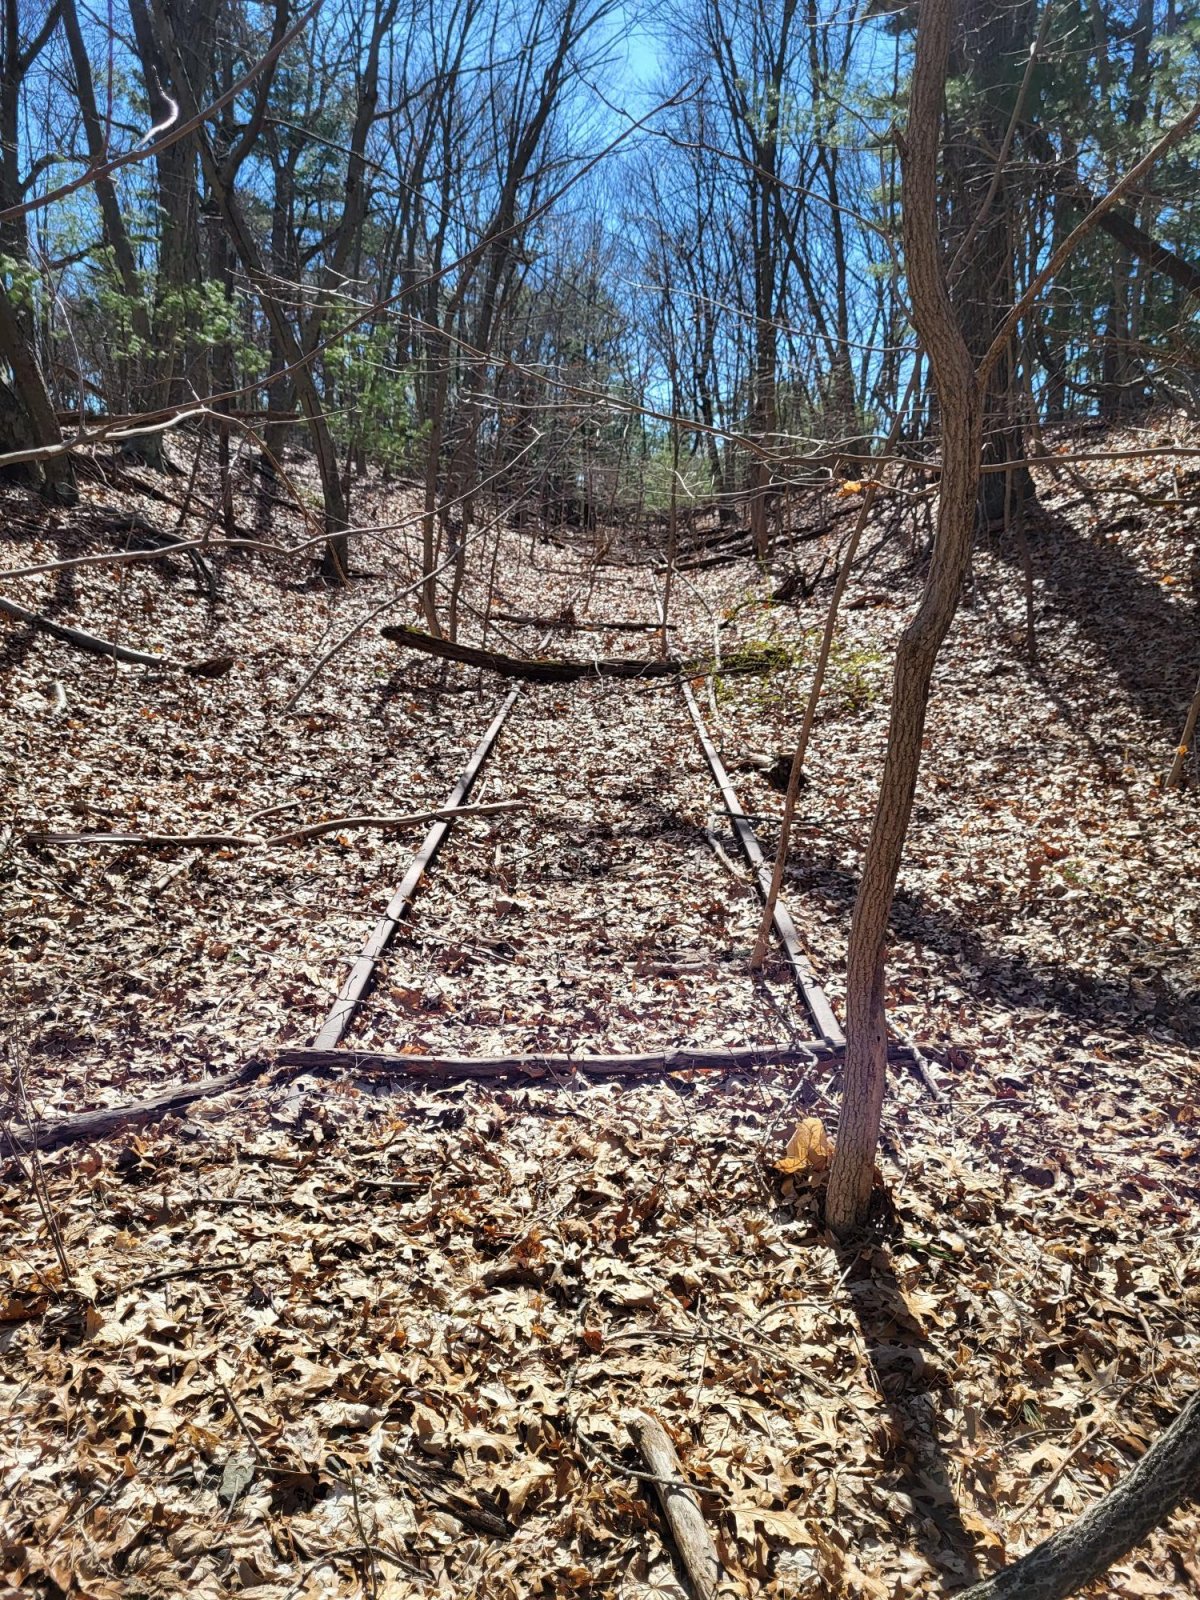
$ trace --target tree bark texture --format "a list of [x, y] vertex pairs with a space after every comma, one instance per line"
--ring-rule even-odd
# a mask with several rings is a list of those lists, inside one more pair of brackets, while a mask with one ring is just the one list
[[[12, 395], [17, 403], [0, 405], [0, 449], [52, 446], [61, 442], [61, 432], [38, 352], [33, 312], [8, 288], [7, 273], [0, 273], [0, 363], [10, 367], [13, 388], [3, 385], [5, 403]], [[20, 126], [21, 83], [53, 33], [58, 13], [53, 6], [33, 39], [22, 48], [20, 7], [16, 0], [6, 0], [0, 18], [0, 207], [6, 212], [26, 199], [21, 164], [26, 141]], [[73, 462], [63, 454], [21, 469], [49, 500], [72, 505], [77, 498]], [[0, 256], [10, 256], [19, 274], [30, 268], [29, 237], [23, 216], [0, 223]]]
[[715, 1600], [722, 1573], [722, 1567], [712, 1536], [707, 1527], [695, 1492], [687, 1487], [677, 1453], [663, 1425], [644, 1411], [631, 1410], [622, 1415], [625, 1426], [655, 1480], [655, 1488], [676, 1548], [697, 1600]]
[[[965, 342], [975, 362], [980, 361], [990, 345], [1000, 313], [1011, 303], [1010, 280], [1013, 252], [1007, 178], [1002, 169], [997, 180], [996, 150], [1001, 149], [1018, 79], [1013, 77], [1031, 33], [1032, 6], [1025, 0], [960, 0], [952, 30], [953, 71], [966, 77], [970, 89], [964, 108], [951, 118], [946, 140], [946, 167], [953, 223], [960, 238], [973, 231], [973, 241], [959, 264], [954, 302]], [[984, 392], [983, 460], [991, 466], [1012, 466], [1014, 497], [1030, 503], [1036, 496], [1026, 463], [1021, 421], [1014, 394], [1012, 354], [1008, 350], [989, 375]], [[979, 492], [986, 522], [1004, 518], [1007, 508], [1007, 473], [994, 473], [982, 478]], [[991, 203], [981, 220], [979, 210], [990, 193]]]
[[[128, 306], [131, 329], [143, 348], [138, 360], [144, 362], [154, 345], [150, 319], [138, 275], [134, 252], [113, 178], [105, 172], [95, 178], [95, 189], [105, 244], [111, 253], [112, 265]], [[61, 0], [60, 13], [69, 49], [77, 96], [91, 164], [100, 170], [109, 157], [96, 98], [91, 65], [74, 0]], [[142, 397], [130, 383], [130, 370], [138, 364], [123, 356], [118, 361], [123, 385], [116, 409], [143, 410]]]
[[1200, 1492], [1200, 1395], [1198, 1391], [1189, 1399], [1166, 1431], [1116, 1487], [1072, 1524], [1056, 1533], [1001, 1573], [959, 1595], [958, 1600], [1061, 1600], [1100, 1577], [1111, 1565], [1135, 1548], [1177, 1507]]
[[922, 599], [899, 644], [894, 671], [888, 744], [877, 805], [854, 910], [848, 951], [846, 1016], [847, 1056], [837, 1144], [827, 1192], [827, 1219], [835, 1234], [846, 1235], [867, 1218], [886, 1079], [887, 1047], [884, 962], [887, 928], [918, 776], [931, 680], [937, 654], [955, 615], [972, 543], [982, 440], [982, 401], [974, 366], [949, 298], [938, 233], [936, 202], [939, 133], [951, 35], [953, 0], [921, 0], [908, 127], [902, 152], [905, 250], [914, 323], [929, 360], [943, 420], [943, 462], [935, 543]]
[[[21, 315], [4, 285], [0, 280], [0, 360], [6, 363], [12, 372], [15, 395], [27, 424], [27, 443], [23, 439], [26, 429], [19, 426], [10, 443], [16, 448], [33, 448], [59, 445], [62, 441], [62, 434], [26, 319]], [[73, 505], [77, 499], [73, 465], [67, 455], [54, 455], [26, 469], [48, 500]], [[0, 445], [7, 446], [10, 441], [2, 440]]]

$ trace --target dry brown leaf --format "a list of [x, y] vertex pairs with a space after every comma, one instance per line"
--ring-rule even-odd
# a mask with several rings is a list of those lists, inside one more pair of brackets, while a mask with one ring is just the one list
[[832, 1158], [833, 1147], [819, 1118], [809, 1116], [798, 1123], [789, 1141], [783, 1158], [776, 1163], [777, 1170], [788, 1175], [806, 1171], [818, 1173], [826, 1170]]

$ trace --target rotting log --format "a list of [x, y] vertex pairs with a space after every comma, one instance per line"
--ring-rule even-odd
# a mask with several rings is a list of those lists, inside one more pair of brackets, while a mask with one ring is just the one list
[[1200, 1393], [1193, 1394], [1161, 1437], [1151, 1446], [1127, 1476], [1072, 1524], [1052, 1535], [1012, 1565], [958, 1596], [958, 1600], [1062, 1600], [1102, 1576], [1113, 1564], [1134, 1549], [1182, 1503], [1200, 1494]]
[[786, 652], [769, 648], [731, 654], [722, 661], [614, 657], [578, 661], [561, 658], [520, 657], [461, 644], [401, 625], [382, 627], [381, 635], [410, 649], [519, 680], [540, 683], [566, 683], [602, 678], [633, 680], [764, 673], [786, 663]]
[[658, 1420], [639, 1410], [628, 1410], [621, 1418], [654, 1480], [654, 1486], [681, 1562], [697, 1600], [716, 1600], [722, 1575], [722, 1565], [711, 1534], [706, 1525], [696, 1492], [687, 1485], [677, 1453], [665, 1429]]
[[[447, 816], [433, 824], [384, 914], [365, 943], [314, 1043], [314, 1048], [333, 1049], [339, 1044], [362, 998], [373, 979], [376, 966], [389, 945], [399, 923], [407, 914], [423, 875], [436, 856], [453, 823], [453, 816]], [[477, 777], [493, 746], [520, 691], [513, 688], [477, 746], [447, 800], [444, 810], [450, 814], [464, 807]]]
[[[683, 682], [683, 694], [708, 765], [722, 797], [738, 842], [755, 876], [761, 893], [766, 897], [770, 889], [771, 874], [750, 821], [743, 809], [705, 724], [690, 685]], [[773, 922], [787, 959], [819, 1036], [828, 1044], [839, 1047], [844, 1044], [844, 1034], [800, 944], [797, 930], [788, 907], [778, 898], [774, 905]]]
[[452, 642], [400, 624], [381, 628], [382, 636], [401, 645], [430, 655], [493, 672], [505, 677], [536, 683], [567, 683], [589, 678], [635, 679], [661, 677], [677, 677], [685, 673], [705, 670], [704, 666], [673, 660], [646, 660], [638, 658], [598, 658], [582, 662], [551, 658], [539, 659], [518, 657]]
[[170, 659], [135, 650], [56, 622], [7, 599], [0, 598], [0, 612], [48, 633], [88, 653], [130, 664], [174, 670], [179, 664]]

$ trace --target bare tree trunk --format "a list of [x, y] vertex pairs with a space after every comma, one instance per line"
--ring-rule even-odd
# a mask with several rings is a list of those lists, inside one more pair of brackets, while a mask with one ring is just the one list
[[827, 1193], [827, 1219], [834, 1233], [845, 1236], [867, 1219], [887, 1069], [884, 957], [888, 923], [918, 776], [931, 679], [937, 655], [957, 608], [971, 548], [982, 442], [982, 400], [974, 366], [949, 299], [942, 262], [936, 208], [939, 133], [949, 53], [953, 0], [921, 0], [907, 133], [902, 147], [905, 250], [914, 323], [929, 360], [943, 425], [942, 472], [936, 538], [924, 594], [897, 650], [887, 752], [851, 928], [847, 964], [847, 1055], [839, 1132]]
[[[104, 241], [111, 253], [120, 287], [126, 300], [131, 329], [145, 352], [154, 348], [150, 318], [115, 184], [109, 174], [97, 175], [95, 185]], [[60, 0], [60, 13], [69, 49], [77, 96], [91, 164], [101, 168], [109, 156], [96, 100], [91, 65], [79, 21], [75, 0]], [[136, 364], [127, 357], [120, 362], [122, 394], [110, 400], [110, 410], [137, 412], [145, 408], [137, 385], [130, 382], [130, 366]]]
[[[296, 249], [294, 206], [296, 168], [302, 148], [300, 139], [293, 131], [268, 124], [265, 143], [270, 155], [273, 177], [269, 262], [277, 294], [283, 292], [285, 284], [298, 294], [301, 277], [301, 270]], [[294, 384], [284, 372], [286, 358], [273, 329], [269, 326], [270, 371], [272, 375], [267, 391], [269, 410], [282, 415], [295, 408]], [[282, 461], [292, 431], [289, 422], [277, 421], [265, 425], [264, 436], [269, 456], [261, 458], [268, 469], [270, 456]]]
[[[196, 173], [197, 151], [204, 137], [195, 134], [168, 145], [155, 156], [159, 224], [154, 325], [155, 407], [163, 407], [207, 391], [204, 345], [197, 338], [189, 303], [195, 304], [202, 285], [199, 196]], [[202, 97], [211, 76], [217, 17], [211, 0], [154, 0], [169, 22], [188, 81]], [[143, 74], [149, 112], [155, 122], [172, 118], [173, 110], [168, 88], [175, 75], [164, 59], [153, 17], [144, 0], [130, 0], [129, 19]], [[161, 435], [148, 435], [144, 452], [153, 465], [161, 465]]]
[[[960, 0], [952, 40], [953, 72], [967, 79], [967, 97], [959, 114], [950, 116], [944, 155], [951, 215], [962, 235], [969, 231], [973, 242], [963, 258], [955, 287], [955, 305], [963, 335], [974, 360], [980, 361], [991, 342], [997, 317], [997, 303], [1005, 301], [1012, 263], [1008, 164], [997, 165], [995, 153], [1004, 136], [1013, 89], [1011, 65], [1027, 45], [1028, 8], [1017, 4], [996, 5], [993, 0]], [[1011, 405], [1011, 354], [1007, 349], [984, 380], [984, 463], [1009, 467], [1027, 505], [1036, 502], [1036, 492], [1027, 466], [1020, 416]], [[980, 500], [986, 522], [1003, 519], [1006, 474], [995, 470], [981, 477]]]
[[[11, 441], [0, 441], [0, 448], [15, 448], [51, 446], [61, 443], [61, 430], [32, 341], [31, 333], [15, 308], [7, 290], [0, 279], [0, 358], [12, 371], [15, 395], [28, 426], [29, 439], [15, 438]], [[40, 481], [36, 465], [32, 470], [45, 498], [65, 504], [74, 504], [78, 497], [72, 464], [68, 455], [50, 456], [42, 462]]]
[[[11, 436], [0, 440], [0, 450], [50, 446], [61, 443], [61, 433], [38, 353], [33, 316], [22, 307], [6, 285], [14, 264], [18, 272], [29, 267], [29, 245], [25, 219], [20, 216], [0, 224], [0, 257], [12, 258], [5, 271], [0, 271], [0, 362], [10, 367], [13, 389], [4, 384], [5, 398], [11, 393], [16, 403], [3, 405], [0, 427]], [[26, 198], [19, 165], [24, 139], [20, 129], [21, 85], [56, 26], [57, 14], [52, 7], [34, 39], [22, 49], [18, 0], [4, 0], [0, 21], [0, 210], [16, 207]], [[78, 498], [71, 458], [63, 453], [30, 466], [26, 473], [48, 499], [70, 504]]]
[[[325, 572], [343, 582], [348, 575], [347, 516], [336, 449], [326, 416], [324, 402], [312, 374], [309, 357], [282, 309], [234, 190], [235, 175], [258, 133], [265, 112], [270, 73], [260, 82], [257, 102], [241, 135], [237, 147], [225, 161], [219, 161], [208, 136], [202, 129], [196, 134], [204, 173], [232, 244], [254, 289], [290, 370], [290, 376], [307, 419], [323, 493], [326, 540]], [[150, 0], [152, 24], [183, 115], [190, 120], [199, 115], [197, 98], [181, 62], [163, 0]], [[283, 34], [287, 10], [282, 0], [277, 0], [275, 34]]]

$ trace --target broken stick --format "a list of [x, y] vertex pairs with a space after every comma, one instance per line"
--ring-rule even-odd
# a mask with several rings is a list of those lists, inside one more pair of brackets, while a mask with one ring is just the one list
[[277, 1064], [313, 1071], [350, 1071], [426, 1081], [440, 1078], [490, 1080], [516, 1076], [553, 1087], [554, 1078], [635, 1078], [691, 1071], [747, 1071], [764, 1068], [813, 1068], [822, 1063], [840, 1063], [841, 1050], [816, 1040], [791, 1047], [676, 1048], [640, 1054], [599, 1055], [558, 1053], [470, 1056], [396, 1054], [343, 1048], [285, 1047], [277, 1052]]
[[705, 1523], [695, 1491], [686, 1487], [677, 1453], [662, 1424], [645, 1412], [631, 1409], [623, 1415], [623, 1421], [633, 1441], [654, 1477], [656, 1490], [680, 1558], [698, 1600], [716, 1600], [722, 1567], [715, 1545]]
[[177, 665], [170, 659], [139, 651], [61, 624], [6, 599], [0, 597], [0, 612], [43, 631], [88, 653], [111, 658], [124, 663], [162, 668], [171, 668]]
[[270, 1069], [270, 1058], [259, 1056], [226, 1074], [183, 1085], [174, 1085], [141, 1101], [71, 1114], [51, 1123], [39, 1122], [17, 1134], [10, 1129], [0, 1132], [0, 1153], [18, 1157], [34, 1149], [49, 1151], [77, 1142], [102, 1139], [131, 1127], [153, 1122], [182, 1110], [197, 1100], [217, 1096], [246, 1085]]

